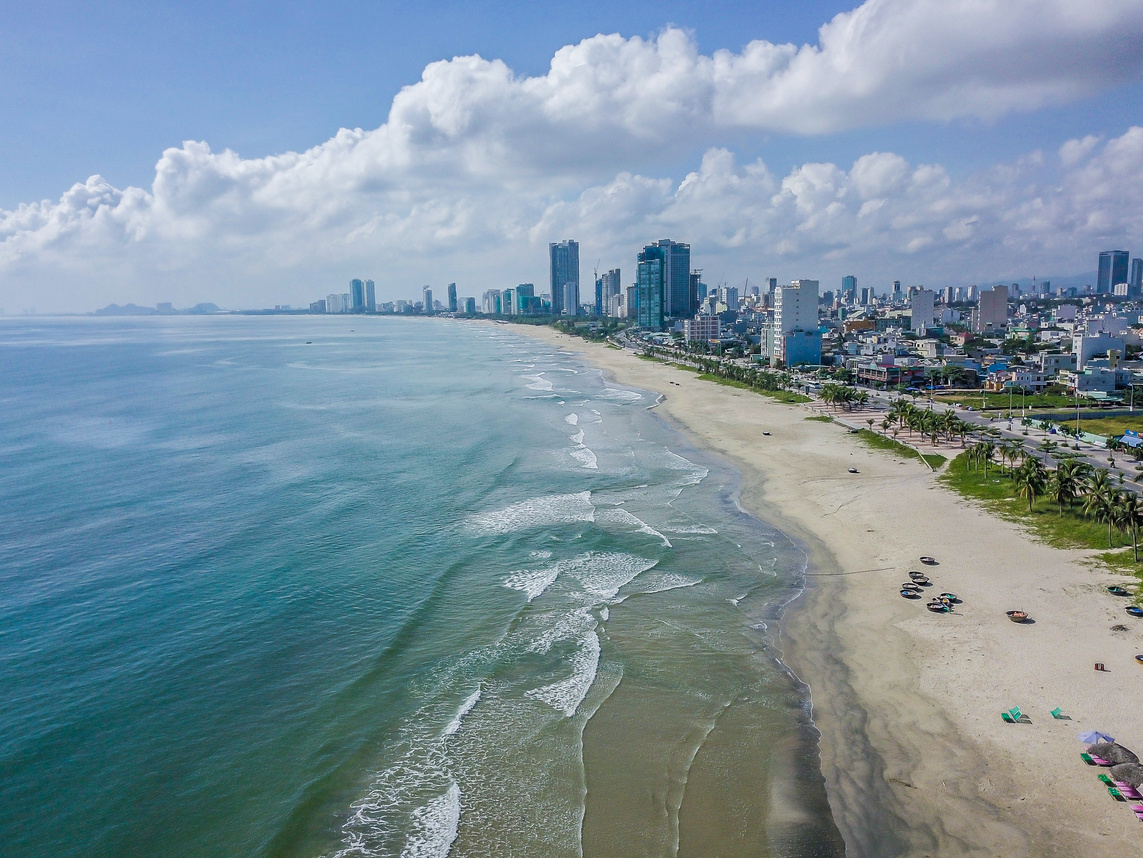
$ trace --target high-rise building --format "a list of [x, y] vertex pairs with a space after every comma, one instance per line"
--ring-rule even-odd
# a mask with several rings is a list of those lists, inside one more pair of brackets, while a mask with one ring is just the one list
[[604, 281], [602, 276], [597, 276], [595, 282], [595, 293], [593, 309], [595, 317], [600, 317], [604, 315], [605, 300], [604, 295]]
[[326, 299], [319, 299], [318, 301], [309, 304], [311, 314], [322, 314], [326, 313]]
[[1114, 250], [1099, 252], [1096, 293], [1111, 293], [1115, 285], [1128, 282], [1129, 251]]
[[664, 292], [664, 316], [672, 318], [688, 318], [692, 316], [703, 296], [691, 289], [690, 245], [663, 238], [654, 245], [663, 250], [662, 257]]
[[655, 245], [647, 245], [637, 258], [637, 323], [639, 327], [654, 330], [661, 330], [664, 324], [666, 291], [665, 286], [665, 259], [667, 252], [660, 242]]
[[1132, 260], [1130, 277], [1129, 281], [1130, 287], [1130, 295], [1133, 297], [1143, 297], [1143, 258], [1136, 258]]
[[718, 289], [718, 304], [725, 305], [727, 311], [737, 311], [739, 300], [738, 288], [730, 286], [720, 286]]
[[457, 290], [455, 283], [449, 283], [447, 288], [448, 302], [448, 311], [455, 314], [458, 310]]
[[541, 300], [535, 296], [535, 286], [531, 282], [517, 285], [515, 292], [514, 310], [516, 314], [533, 315], [538, 314], [541, 310]]
[[841, 295], [841, 299], [845, 302], [851, 303], [855, 301], [857, 290], [857, 278], [853, 275], [847, 275], [842, 277]]
[[1008, 290], [1006, 286], [999, 285], [990, 290], [980, 290], [978, 294], [978, 304], [976, 316], [976, 330], [980, 332], [997, 331], [1007, 326], [1008, 301]]
[[501, 292], [497, 289], [493, 289], [485, 292], [483, 296], [482, 309], [483, 312], [490, 315], [497, 315], [501, 314], [502, 306]]
[[794, 280], [790, 285], [777, 288], [774, 293], [775, 308], [770, 337], [771, 347], [771, 360], [774, 365], [819, 364], [821, 360], [821, 338], [818, 317], [818, 298], [819, 282], [815, 280]]
[[432, 315], [434, 311], [433, 294], [431, 288], [427, 285], [423, 287], [423, 310], [426, 315]]
[[621, 274], [619, 269], [612, 269], [600, 275], [597, 281], [597, 291], [596, 302], [599, 313], [603, 315], [612, 315], [613, 299], [622, 294]]
[[376, 312], [376, 304], [375, 285], [374, 281], [370, 279], [364, 280], [365, 292], [365, 311], [372, 314]]
[[552, 315], [570, 314], [577, 315], [579, 311], [579, 243], [573, 240], [567, 240], [549, 244]]
[[934, 291], [922, 289], [913, 293], [910, 300], [911, 316], [911, 327], [914, 332], [923, 335], [927, 333], [928, 327], [934, 323], [935, 298]]
[[364, 284], [362, 280], [354, 278], [351, 282], [350, 296], [351, 294], [351, 311], [355, 313], [365, 312], [365, 299]]
[[472, 315], [476, 313], [476, 298], [468, 297], [464, 299], [464, 308], [463, 312], [468, 315]]

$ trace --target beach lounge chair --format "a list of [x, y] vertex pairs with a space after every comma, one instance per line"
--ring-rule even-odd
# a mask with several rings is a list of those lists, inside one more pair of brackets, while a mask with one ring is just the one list
[[1002, 719], [1007, 723], [1019, 723], [1024, 716], [1019, 707], [1013, 707], [1012, 709], [1001, 713]]
[[1052, 717], [1057, 720], [1066, 719], [1062, 711], [1062, 707], [1058, 707], [1050, 711]]
[[1080, 754], [1082, 760], [1089, 765], [1109, 767], [1114, 764], [1099, 757], [1098, 757], [1085, 753]]
[[1116, 801], [1126, 801], [1125, 797], [1121, 794], [1119, 790], [1113, 787], [1108, 788], [1109, 795]]
[[1096, 777], [1099, 780], [1107, 786], [1114, 786], [1115, 782], [1109, 777], [1105, 774], [1102, 773]]

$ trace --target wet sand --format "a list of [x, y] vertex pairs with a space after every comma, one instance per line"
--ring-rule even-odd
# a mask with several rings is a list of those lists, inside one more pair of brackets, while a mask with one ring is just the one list
[[[780, 644], [784, 660], [810, 686], [830, 806], [850, 856], [930, 855], [1081, 856], [1143, 855], [1143, 827], [1125, 806], [1113, 801], [1078, 756], [1083, 747], [1074, 737], [1082, 730], [1100, 729], [1143, 750], [1143, 670], [1133, 659], [1143, 648], [1143, 625], [1123, 613], [1124, 600], [1109, 596], [1105, 587], [1125, 580], [1093, 564], [1090, 552], [1053, 549], [944, 488], [923, 463], [868, 449], [839, 425], [808, 420], [811, 410], [777, 403], [758, 394], [699, 380], [694, 374], [542, 328], [512, 327], [584, 356], [625, 384], [666, 394], [658, 412], [697, 444], [733, 462], [744, 473], [743, 506], [803, 544], [811, 558], [807, 592], [785, 613]], [[964, 600], [952, 615], [935, 615], [897, 593], [922, 554], [936, 557], [940, 565], [928, 569], [937, 592], [954, 591]], [[1028, 724], [1006, 725], [999, 713], [1018, 704], [1031, 718]], [[1036, 622], [1019, 626], [1006, 620], [1006, 609], [1028, 610]], [[1069, 721], [1050, 717], [1055, 706], [1061, 706]], [[1095, 661], [1107, 664], [1107, 673], [1093, 671]]]

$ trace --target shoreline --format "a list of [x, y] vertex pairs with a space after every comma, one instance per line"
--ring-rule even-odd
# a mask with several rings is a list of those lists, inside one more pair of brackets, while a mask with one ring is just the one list
[[[774, 402], [756, 393], [698, 380], [694, 374], [544, 328], [521, 327], [517, 331], [579, 355], [621, 382], [662, 395], [654, 411], [697, 446], [732, 463], [742, 475], [741, 507], [789, 535], [809, 555], [805, 590], [786, 608], [778, 625], [777, 648], [784, 662], [809, 689], [821, 768], [833, 814], [850, 856], [925, 855], [1121, 855], [1139, 851], [1143, 832], [1130, 810], [1112, 801], [1079, 757], [1078, 731], [1099, 728], [1138, 748], [1143, 740], [1143, 714], [1136, 705], [1143, 683], [1132, 654], [1143, 651], [1143, 625], [1113, 632], [1109, 626], [1125, 622], [1121, 604], [1103, 588], [1124, 578], [1090, 564], [1094, 552], [1051, 548], [944, 488], [923, 462], [867, 448], [835, 424], [806, 420], [808, 409]], [[934, 555], [941, 564], [929, 570], [937, 591], [956, 591], [964, 601], [952, 615], [935, 615], [897, 595], [898, 586], [922, 555]], [[998, 713], [1019, 704], [1033, 723], [1005, 726]], [[1010, 608], [1029, 609], [1037, 623], [1017, 627], [1003, 615]], [[1068, 720], [1054, 720], [1047, 711], [1061, 705]], [[1091, 670], [1095, 660], [1109, 664], [1109, 676]]]

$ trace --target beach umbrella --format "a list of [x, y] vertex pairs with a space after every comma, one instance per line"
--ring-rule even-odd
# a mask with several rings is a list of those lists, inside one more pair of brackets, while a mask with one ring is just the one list
[[1129, 783], [1137, 788], [1143, 785], [1143, 766], [1138, 763], [1125, 763], [1116, 765], [1110, 768], [1111, 777], [1115, 780]]
[[1139, 763], [1139, 757], [1128, 749], [1116, 743], [1097, 743], [1088, 748], [1088, 753], [1094, 756], [1099, 757], [1114, 764], [1127, 763]]
[[1082, 742], [1089, 744], [1102, 743], [1100, 742], [1113, 743], [1114, 738], [1099, 731], [1092, 730], [1079, 734], [1078, 739]]

